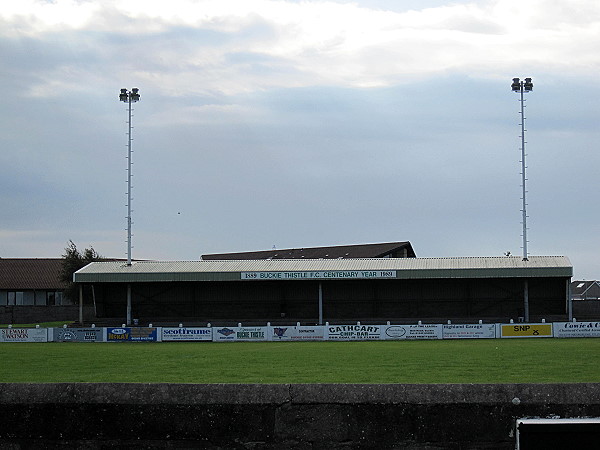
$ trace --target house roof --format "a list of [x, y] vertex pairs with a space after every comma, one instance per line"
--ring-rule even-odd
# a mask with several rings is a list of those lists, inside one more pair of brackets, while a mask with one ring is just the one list
[[121, 262], [94, 262], [75, 272], [73, 281], [85, 283], [106, 282], [177, 282], [200, 281], [250, 281], [254, 278], [247, 275], [254, 273], [258, 274], [257, 279], [262, 278], [259, 273], [282, 274], [274, 278], [287, 280], [296, 279], [315, 279], [320, 277], [324, 280], [356, 278], [369, 278], [369, 273], [387, 272], [386, 278], [405, 279], [449, 278], [555, 277], [571, 277], [574, 270], [568, 258], [561, 256], [531, 256], [528, 261], [523, 261], [521, 257], [471, 257], [449, 258], [384, 258], [362, 259], [315, 259], [255, 260], [167, 261], [143, 261], [135, 262], [130, 266]]
[[62, 290], [67, 286], [59, 280], [62, 267], [62, 258], [46, 259], [12, 258], [0, 258], [0, 289], [7, 290], [20, 290], [51, 289]]
[[600, 286], [599, 281], [593, 280], [580, 280], [572, 281], [571, 286], [571, 293], [573, 297], [584, 298], [600, 298]]
[[255, 260], [278, 259], [343, 259], [366, 258], [380, 258], [394, 256], [399, 252], [406, 251], [407, 257], [415, 257], [416, 255], [409, 241], [404, 242], [399, 242], [367, 244], [321, 247], [298, 248], [274, 250], [232, 253], [212, 254], [202, 255], [201, 260]]

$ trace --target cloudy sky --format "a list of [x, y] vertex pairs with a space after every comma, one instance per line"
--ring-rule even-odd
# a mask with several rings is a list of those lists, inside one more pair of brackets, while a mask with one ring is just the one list
[[529, 255], [568, 255], [574, 266], [576, 278], [600, 279], [599, 237], [600, 147], [600, 2], [585, 0], [455, 0], [170, 0], [2, 0], [0, 7], [0, 257], [60, 257], [70, 239], [81, 249], [91, 245], [103, 256], [126, 257], [127, 105], [118, 101], [119, 89], [139, 87], [142, 100], [133, 107], [133, 258], [197, 260], [201, 254], [410, 240], [419, 257], [521, 255], [520, 101], [510, 88], [512, 77], [532, 77], [535, 87], [526, 98]]

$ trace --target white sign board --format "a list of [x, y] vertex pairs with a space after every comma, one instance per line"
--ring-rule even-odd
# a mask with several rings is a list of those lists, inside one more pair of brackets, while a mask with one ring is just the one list
[[385, 271], [378, 270], [374, 271], [317, 271], [295, 272], [241, 272], [241, 280], [306, 280], [349, 279], [377, 279], [396, 278], [396, 271]]
[[214, 342], [224, 342], [247, 341], [268, 341], [268, 327], [213, 327], [212, 332], [212, 338]]
[[202, 327], [185, 328], [183, 327], [179, 328], [171, 327], [162, 327], [162, 341], [212, 341], [212, 328]]
[[46, 328], [4, 328], [0, 330], [0, 342], [48, 342], [48, 332]]
[[496, 338], [496, 324], [448, 324], [443, 326], [443, 339], [458, 339], [489, 338]]
[[62, 342], [100, 342], [104, 341], [104, 328], [55, 328], [48, 331], [53, 335], [49, 337], [49, 341]]
[[266, 341], [268, 334], [268, 327], [238, 327], [236, 331], [236, 341]]
[[327, 337], [330, 340], [377, 340], [381, 339], [381, 326], [377, 325], [330, 325], [326, 327]]
[[417, 339], [442, 339], [442, 326], [435, 324], [424, 324], [420, 325], [387, 325], [382, 327], [381, 338], [387, 340], [401, 340], [408, 339], [412, 340]]
[[270, 340], [275, 341], [296, 341], [325, 340], [325, 326], [271, 326], [270, 329]]
[[553, 329], [554, 337], [561, 338], [593, 337], [600, 337], [600, 322], [559, 322], [554, 324]]

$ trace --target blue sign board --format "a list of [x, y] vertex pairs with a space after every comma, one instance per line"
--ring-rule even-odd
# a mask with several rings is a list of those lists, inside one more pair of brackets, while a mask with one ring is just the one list
[[153, 327], [152, 328], [146, 327], [118, 327], [116, 328], [107, 328], [107, 341], [112, 342], [123, 342], [127, 341], [132, 342], [140, 342], [157, 341], [157, 328]]

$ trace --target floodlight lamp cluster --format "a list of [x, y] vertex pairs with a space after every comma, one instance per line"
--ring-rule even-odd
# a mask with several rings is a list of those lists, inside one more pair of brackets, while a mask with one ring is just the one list
[[127, 103], [128, 102], [135, 102], [139, 101], [140, 97], [139, 90], [138, 88], [133, 88], [129, 93], [126, 88], [122, 88], [119, 95], [119, 100]]
[[533, 87], [532, 78], [526, 78], [522, 83], [519, 78], [513, 78], [513, 82], [511, 86], [513, 92], [529, 92], [533, 90]]

